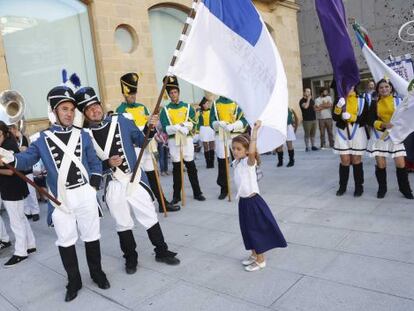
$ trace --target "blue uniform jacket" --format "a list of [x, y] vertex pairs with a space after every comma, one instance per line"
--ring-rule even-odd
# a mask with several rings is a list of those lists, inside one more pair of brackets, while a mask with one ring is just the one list
[[[144, 135], [135, 124], [132, 120], [128, 119], [121, 114], [117, 114], [118, 120], [117, 119], [118, 127], [116, 134], [119, 134], [119, 138], [115, 138], [112, 144], [119, 139], [123, 149], [117, 155], [124, 155], [128, 164], [127, 171], [123, 170], [126, 174], [133, 170], [137, 160], [137, 156], [135, 151], [135, 147], [142, 147], [144, 142]], [[107, 140], [105, 128], [108, 128], [112, 120], [113, 116], [108, 116], [100, 124], [91, 128], [92, 135], [103, 150], [104, 146], [103, 142]], [[148, 182], [145, 174], [142, 170], [141, 181], [148, 185]], [[110, 169], [105, 160], [103, 166], [105, 173], [108, 173]], [[150, 137], [154, 136], [155, 131], [151, 131]], [[149, 129], [146, 126], [144, 132]], [[109, 156], [113, 156], [112, 152]]]
[[[52, 157], [53, 151], [48, 147], [46, 134], [42, 131], [37, 139], [33, 141], [25, 152], [22, 152], [15, 155], [15, 167], [19, 170], [26, 170], [30, 169], [41, 159], [47, 171], [47, 176], [46, 180], [50, 190], [55, 197], [57, 196], [57, 181], [58, 179], [56, 161], [54, 157]], [[88, 133], [81, 129], [80, 142], [81, 140], [81, 161], [88, 173], [90, 180], [92, 175], [102, 176], [102, 165], [97, 156], [90, 137]], [[48, 129], [55, 134], [67, 132], [71, 132], [74, 127], [64, 128], [55, 124]]]

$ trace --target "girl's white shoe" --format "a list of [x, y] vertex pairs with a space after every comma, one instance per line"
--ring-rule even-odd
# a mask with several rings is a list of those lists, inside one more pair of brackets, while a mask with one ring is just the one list
[[246, 271], [251, 272], [257, 271], [262, 269], [266, 267], [266, 262], [264, 261], [260, 263], [256, 261], [254, 261], [254, 262], [247, 266], [245, 268]]
[[248, 266], [255, 262], [257, 258], [256, 256], [251, 255], [246, 259], [242, 260], [241, 262], [243, 266]]

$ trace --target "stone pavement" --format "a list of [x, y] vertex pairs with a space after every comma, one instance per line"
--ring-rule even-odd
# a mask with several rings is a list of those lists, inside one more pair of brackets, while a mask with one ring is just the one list
[[[139, 269], [135, 275], [126, 275], [113, 220], [106, 210], [102, 225], [102, 239], [103, 265], [111, 284], [111, 290], [99, 290], [89, 278], [82, 243], [78, 243], [78, 254], [84, 286], [77, 299], [70, 303], [63, 302], [65, 291], [66, 277], [56, 248], [54, 231], [45, 225], [45, 209], [39, 222], [31, 223], [37, 240], [38, 252], [16, 267], [7, 269], [0, 267], [0, 310], [147, 310], [190, 311], [203, 310], [250, 311], [267, 310], [290, 311], [296, 310], [313, 311], [336, 310], [393, 311], [414, 310], [414, 202], [402, 198], [397, 189], [395, 170], [392, 165], [388, 172], [389, 192], [384, 200], [375, 199], [376, 183], [374, 172], [374, 161], [365, 158], [365, 192], [362, 198], [354, 200], [352, 174], [348, 192], [341, 199], [335, 196], [337, 185], [338, 158], [329, 150], [305, 153], [302, 138], [296, 142], [296, 165], [292, 168], [275, 168], [275, 156], [262, 156], [264, 176], [260, 183], [262, 194], [271, 207], [289, 244], [288, 248], [269, 251], [267, 255], [267, 269], [254, 273], [244, 272], [239, 262], [246, 254], [239, 231], [236, 202], [217, 201], [218, 188], [215, 184], [216, 170], [205, 170], [202, 153], [198, 155], [199, 175], [207, 201], [198, 203], [188, 196], [187, 206], [177, 213], [170, 213], [168, 218], [160, 217], [161, 226], [171, 249], [178, 251], [182, 262], [180, 266], [171, 267], [155, 262], [152, 248], [143, 228], [138, 224], [135, 232], [139, 253]], [[172, 187], [171, 176], [161, 178], [168, 198]], [[13, 251], [9, 249], [0, 253], [0, 262], [4, 263]], [[414, 175], [409, 178], [414, 185]], [[192, 191], [187, 187], [187, 196]]]

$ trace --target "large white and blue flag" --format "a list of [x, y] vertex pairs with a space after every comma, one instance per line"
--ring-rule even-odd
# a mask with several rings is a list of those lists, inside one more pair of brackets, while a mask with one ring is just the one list
[[271, 36], [263, 20], [250, 0], [201, 0], [198, 4], [191, 30], [175, 65], [169, 69], [169, 73], [177, 76], [207, 91], [230, 98], [238, 103], [244, 112], [246, 118], [252, 126], [256, 120], [262, 120], [263, 127], [259, 132], [257, 146], [261, 153], [267, 152], [284, 143], [286, 139], [288, 99], [287, 79], [279, 53]]

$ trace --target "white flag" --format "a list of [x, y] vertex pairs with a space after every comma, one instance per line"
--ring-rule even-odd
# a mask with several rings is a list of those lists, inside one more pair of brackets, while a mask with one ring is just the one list
[[175, 75], [207, 91], [230, 98], [238, 103], [251, 126], [258, 120], [262, 120], [263, 125], [259, 133], [257, 145], [261, 153], [268, 152], [283, 144], [286, 139], [288, 99], [287, 79], [279, 53], [272, 38], [259, 14], [250, 0], [201, 0], [198, 6], [196, 16], [192, 24], [191, 30], [175, 65], [169, 69], [169, 74]]
[[390, 80], [399, 96], [403, 97], [407, 96], [408, 92], [407, 91], [409, 82], [407, 81], [399, 75], [391, 68], [380, 59], [368, 45], [365, 39], [367, 35], [361, 32], [361, 27], [355, 23], [354, 28], [357, 40], [362, 50], [362, 53], [366, 61], [372, 75], [375, 81], [377, 82], [385, 77]]
[[394, 144], [398, 144], [403, 142], [414, 130], [414, 80], [412, 80], [410, 84], [408, 95], [404, 98], [403, 102], [399, 105], [394, 113], [390, 122], [394, 125], [392, 128], [388, 130], [389, 135]]

